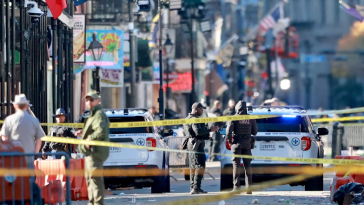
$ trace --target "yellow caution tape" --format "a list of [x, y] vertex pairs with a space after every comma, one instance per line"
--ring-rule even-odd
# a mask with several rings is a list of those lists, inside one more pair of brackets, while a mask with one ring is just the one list
[[[276, 115], [235, 115], [233, 116], [213, 117], [199, 118], [187, 119], [165, 120], [160, 121], [144, 122], [132, 122], [114, 123], [110, 123], [110, 128], [120, 128], [141, 127], [164, 126], [176, 125], [187, 124], [201, 123], [220, 122], [233, 121], [237, 120], [260, 119], [271, 118], [276, 117], [280, 117]], [[64, 123], [60, 124], [54, 123], [41, 123], [41, 125], [46, 126], [62, 126], [66, 127], [83, 128], [84, 124], [82, 123]]]
[[[313, 170], [318, 170], [322, 173], [331, 173], [333, 172], [343, 174], [347, 177], [350, 173], [355, 174], [364, 174], [364, 169], [360, 166], [338, 166], [331, 168], [326, 168], [310, 166], [305, 165], [298, 167], [290, 167], [279, 165], [267, 168], [265, 167], [252, 167], [252, 173], [257, 174], [285, 174], [289, 175], [306, 174], [311, 174]], [[152, 168], [136, 167], [134, 168], [118, 168], [112, 169], [92, 170], [94, 176], [119, 177], [119, 176], [128, 177], [155, 176], [161, 176], [165, 170], [162, 170], [158, 168]], [[37, 176], [56, 175], [63, 174], [69, 176], [84, 176], [87, 170], [83, 169], [74, 169], [66, 170], [62, 172], [58, 169], [43, 170], [34, 169], [4, 168], [0, 168], [0, 176], [5, 176], [10, 173], [19, 176]], [[214, 169], [209, 170], [209, 174], [227, 174], [232, 175], [233, 171], [232, 167], [228, 168]], [[171, 168], [168, 170], [187, 171], [187, 175], [189, 175], [189, 167], [183, 168]], [[46, 162], [49, 160], [45, 160]]]
[[[163, 126], [179, 125], [186, 124], [200, 123], [221, 122], [232, 121], [236, 120], [259, 119], [278, 117], [280, 117], [276, 115], [239, 115], [235, 116], [217, 117], [199, 118], [189, 119], [167, 120], [160, 121], [142, 122], [132, 122], [114, 123], [110, 123], [110, 128], [118, 128], [139, 127]], [[364, 120], [364, 117], [344, 117], [340, 118], [332, 118], [312, 119], [312, 123], [333, 122], [356, 121]], [[75, 128], [83, 128], [85, 124], [81, 123], [64, 123], [60, 124], [56, 123], [41, 123], [42, 126], [59, 126]], [[359, 124], [351, 123], [356, 126], [360, 126], [364, 125], [364, 124]]]
[[[249, 191], [256, 191], [276, 186], [298, 182], [305, 180], [309, 178], [317, 176], [323, 174], [322, 169], [311, 169], [310, 174], [308, 175], [298, 175], [270, 181], [265, 182], [256, 184], [252, 187], [245, 189], [239, 189], [233, 192], [226, 192], [221, 194], [215, 195], [209, 195], [208, 197], [204, 196], [187, 199], [179, 200], [176, 201], [163, 203], [164, 204], [178, 204], [182, 205], [189, 204], [194, 204], [207, 203], [216, 201], [226, 199], [232, 198], [238, 194]], [[27, 173], [33, 174], [37, 173], [37, 176], [45, 176], [40, 169], [36, 171], [32, 170], [2, 169], [0, 169], [0, 176], [25, 176], [23, 175], [18, 175], [22, 173], [29, 174]], [[33, 175], [24, 175], [27, 176], [35, 176]], [[76, 175], [71, 175], [74, 176]]]
[[[95, 146], [116, 147], [124, 148], [139, 149], [172, 152], [191, 153], [206, 154], [205, 153], [201, 153], [190, 151], [173, 149], [169, 149], [156, 147], [151, 147], [132, 145], [126, 144], [122, 144], [110, 142], [93, 141], [85, 140], [74, 139], [59, 137], [47, 137], [47, 136], [40, 139], [43, 141], [56, 142], [60, 143], [75, 144], [82, 144]], [[218, 153], [217, 155], [229, 157], [238, 157], [252, 159], [272, 160], [275, 161], [284, 161], [304, 163], [311, 164], [323, 164], [346, 165], [364, 165], [364, 161], [357, 160], [339, 159], [332, 159], [310, 158], [297, 158], [275, 157], [252, 156], [250, 155], [242, 155], [224, 154]]]
[[51, 126], [64, 127], [79, 128], [83, 128], [84, 126], [84, 124], [82, 123], [60, 123], [62, 124], [54, 123], [40, 123], [41, 126]]
[[364, 116], [357, 116], [352, 117], [348, 117], [334, 118], [326, 118], [316, 119], [312, 119], [313, 124], [314, 123], [325, 122], [333, 122], [350, 121], [357, 121], [364, 120]]
[[[147, 122], [134, 122], [112, 123], [110, 124], [110, 128], [118, 128], [139, 127], [164, 126], [178, 125], [185, 124], [201, 123], [222, 122], [239, 120], [258, 119], [263, 119], [268, 118], [279, 117], [279, 115], [235, 115], [233, 116], [211, 117], [202, 118], [186, 119], [167, 120]], [[333, 111], [319, 112], [312, 113], [308, 114], [296, 114], [304, 116], [307, 115], [312, 116], [316, 115], [339, 114], [349, 113], [364, 112], [364, 108], [355, 108], [353, 109], [349, 109]], [[334, 118], [312, 119], [313, 123], [325, 122], [346, 121], [353, 121], [364, 120], [364, 116], [360, 116], [356, 117], [350, 117]], [[42, 126], [59, 126], [75, 128], [83, 128], [84, 124], [82, 123], [64, 123], [60, 124], [56, 123], [41, 123]], [[1, 120], [0, 123], [4, 123]]]
[[247, 188], [241, 189], [241, 188], [233, 192], [225, 192], [221, 194], [211, 195], [212, 194], [206, 195], [204, 195], [187, 199], [176, 200], [174, 201], [162, 203], [162, 205], [176, 205], [197, 204], [202, 204], [209, 203], [217, 201], [224, 200], [234, 197], [238, 194], [250, 191], [257, 191], [281, 185], [289, 184], [298, 182], [303, 181], [309, 178], [315, 177], [315, 176], [319, 175], [319, 172], [315, 173], [310, 174], [312, 175], [299, 175], [287, 177], [275, 180], [268, 181], [261, 183], [254, 184], [254, 186]]
[[[166, 205], [173, 204], [178, 204], [182, 205], [189, 204], [194, 204], [207, 203], [231, 198], [241, 193], [249, 191], [256, 191], [266, 189], [271, 187], [299, 182], [317, 176], [321, 175], [325, 172], [323, 168], [312, 168], [306, 170], [307, 174], [303, 174], [284, 178], [279, 179], [256, 184], [253, 186], [246, 189], [239, 189], [233, 192], [226, 192], [221, 194], [213, 195], [197, 197], [170, 202], [162, 203]], [[22, 169], [0, 169], [0, 176], [35, 176], [47, 176], [42, 170]], [[84, 176], [85, 170], [67, 170], [65, 175], [78, 176]], [[128, 171], [121, 172], [113, 169], [113, 176], [126, 176], [125, 172]], [[97, 170], [92, 174], [96, 174], [95, 176], [106, 171], [108, 171], [110, 174], [112, 170]], [[335, 171], [335, 168], [329, 168], [325, 170], [331, 171]], [[116, 171], [120, 175], [114, 175]], [[362, 172], [363, 172], [363, 169], [357, 169]], [[57, 175], [61, 173], [56, 173], [53, 175]], [[256, 173], [254, 169], [252, 173]], [[47, 174], [52, 175], [52, 172]], [[270, 170], [264, 169], [268, 172]], [[75, 175], [79, 173], [81, 175]]]
[[327, 111], [319, 112], [315, 112], [304, 114], [307, 115], [314, 116], [318, 115], [322, 115], [337, 114], [342, 114], [353, 113], [364, 112], [364, 107], [361, 107], [357, 108], [346, 109], [338, 110]]

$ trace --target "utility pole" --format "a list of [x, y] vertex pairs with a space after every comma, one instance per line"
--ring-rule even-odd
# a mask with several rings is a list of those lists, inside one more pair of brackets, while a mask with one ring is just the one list
[[56, 42], [57, 30], [57, 20], [54, 20], [52, 17], [51, 21], [52, 31], [52, 99], [53, 109], [53, 113], [56, 113], [57, 105], [57, 99], [58, 97], [56, 87], [56, 61], [57, 51], [56, 47], [57, 41]]
[[[11, 79], [12, 77], [10, 73], [11, 72], [10, 67], [10, 43], [10, 1], [8, 0], [6, 0], [6, 16], [5, 20], [6, 30], [6, 70], [5, 79], [7, 84], [6, 88], [6, 111], [7, 116], [9, 116], [11, 112], [10, 102], [11, 100]], [[0, 93], [3, 95], [5, 94], [5, 93]]]
[[165, 113], [164, 106], [164, 100], [163, 81], [163, 69], [162, 49], [162, 25], [162, 7], [161, 0], [158, 0], [158, 7], [159, 19], [158, 23], [159, 27], [159, 60], [160, 78], [160, 85], [158, 103], [159, 101], [159, 114], [160, 120], [164, 120], [164, 111]]
[[[306, 109], [309, 109], [310, 107], [310, 99], [311, 95], [310, 94], [311, 84], [311, 80], [309, 76], [309, 65], [304, 58], [305, 62], [305, 85], [306, 105]], [[311, 45], [309, 41], [307, 40], [303, 42], [306, 50], [306, 55], [309, 55], [311, 51]]]
[[58, 89], [57, 94], [57, 99], [58, 103], [57, 104], [57, 108], [59, 108], [63, 107], [62, 101], [63, 95], [62, 97], [62, 92], [63, 84], [62, 86], [63, 80], [63, 26], [61, 21], [58, 21], [58, 30], [57, 28], [58, 36], [58, 57], [57, 72], [58, 70], [57, 77], [57, 85]]
[[129, 1], [129, 6], [128, 4], [129, 10], [129, 33], [130, 53], [130, 60], [131, 80], [131, 105], [135, 107], [136, 105], [136, 90], [135, 86], [136, 82], [135, 60], [135, 58], [134, 54], [135, 50], [134, 45], [135, 47], [134, 40], [134, 22], [133, 5], [134, 1], [130, 0]]
[[[5, 26], [1, 26], [0, 30], [1, 32], [1, 46], [0, 59], [0, 67], [1, 93], [0, 99], [1, 107], [1, 111], [0, 116], [1, 114], [1, 119], [4, 119], [5, 115], [5, 102], [4, 98], [5, 88], [5, 64], [4, 59], [5, 45], [4, 47], [5, 39], [5, 35], [6, 31], [5, 30]], [[4, 0], [1, 0], [1, 5], [2, 5], [0, 9], [0, 15], [3, 17], [5, 15], [4, 6]], [[3, 25], [3, 21], [2, 23], [0, 25]]]
[[273, 41], [273, 30], [271, 29], [269, 29], [266, 34], [265, 39], [266, 56], [267, 62], [267, 68], [268, 80], [267, 82], [269, 87], [267, 93], [266, 98], [269, 99], [273, 98], [274, 93], [273, 92], [272, 81], [271, 64], [271, 48]]
[[[73, 106], [74, 108], [73, 101], [73, 97], [74, 89], [73, 91], [74, 85], [74, 80], [73, 75], [74, 77], [73, 62], [73, 49], [69, 49], [69, 74], [68, 78], [69, 82], [69, 94], [68, 92], [69, 98], [69, 105], [70, 105], [67, 112], [69, 113], [69, 122], [73, 122], [74, 115], [74, 111]], [[69, 29], [69, 40], [70, 38], [69, 44], [70, 48], [73, 48], [73, 28], [71, 29]], [[71, 3], [70, 10], [70, 15], [74, 16], [74, 8]]]
[[192, 107], [192, 105], [195, 101], [195, 84], [194, 80], [195, 78], [194, 61], [194, 47], [193, 40], [194, 34], [193, 36], [195, 29], [195, 23], [192, 17], [191, 16], [190, 31], [191, 49], [191, 69], [192, 85], [190, 99], [190, 107]]
[[167, 75], [166, 78], [167, 76], [166, 83], [166, 106], [167, 110], [169, 108], [168, 103], [168, 101], [170, 97], [169, 95], [171, 94], [169, 86], [169, 58], [167, 53], [167, 57], [166, 62], [167, 60], [166, 67], [166, 71]]

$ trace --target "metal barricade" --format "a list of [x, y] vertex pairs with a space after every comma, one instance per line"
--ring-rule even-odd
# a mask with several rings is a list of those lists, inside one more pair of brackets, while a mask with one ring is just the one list
[[343, 139], [342, 141], [344, 146], [347, 147], [359, 147], [364, 146], [364, 126], [349, 125], [345, 125], [344, 127], [343, 125]]
[[[169, 167], [172, 168], [188, 168], [189, 166], [188, 159], [188, 155], [187, 153], [183, 153], [171, 152], [169, 155]], [[183, 142], [186, 138], [187, 137], [170, 137], [167, 139], [168, 147], [171, 149], [175, 149], [182, 150], [182, 146]]]
[[[41, 157], [42, 153], [22, 153], [17, 150], [10, 152], [1, 150], [0, 155], [0, 167], [3, 171], [0, 176], [1, 181], [0, 188], [0, 200], [1, 204], [12, 205], [40, 205], [44, 204], [45, 200], [42, 196], [42, 189], [36, 184], [35, 180], [36, 176], [31, 176], [35, 173], [33, 164], [25, 159], [27, 158], [32, 158], [33, 160], [37, 156]], [[63, 196], [64, 191], [66, 196], [61, 198], [57, 198], [57, 201], [51, 201], [54, 203], [47, 203], [50, 204], [62, 204], [71, 205], [70, 179], [68, 175], [66, 178], [65, 190], [62, 188], [57, 190], [53, 189], [49, 191], [49, 199], [55, 199], [54, 195]], [[66, 169], [70, 168], [69, 163], [70, 165], [68, 153], [62, 152], [57, 153], [43, 153], [49, 155], [64, 156], [65, 163]], [[17, 176], [14, 172], [9, 173], [5, 173], [5, 170], [27, 170], [34, 172], [29, 172], [25, 175], [21, 176]], [[6, 144], [1, 143], [2, 146], [6, 146]]]
[[334, 157], [341, 154], [341, 150], [346, 150], [350, 147], [355, 147], [359, 148], [364, 146], [364, 126], [361, 124], [354, 124], [336, 123], [332, 123], [334, 124], [315, 125], [315, 129], [322, 127], [329, 129], [329, 134], [326, 136], [320, 136], [324, 144], [325, 155], [329, 155], [332, 157]]

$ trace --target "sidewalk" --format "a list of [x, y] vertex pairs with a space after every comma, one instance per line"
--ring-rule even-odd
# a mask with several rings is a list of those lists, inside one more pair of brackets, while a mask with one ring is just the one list
[[[235, 205], [250, 204], [271, 205], [288, 204], [295, 205], [332, 204], [336, 204], [329, 200], [329, 191], [319, 192], [291, 191], [261, 191], [259, 192], [253, 192], [253, 195], [249, 195], [241, 194], [236, 196], [236, 197], [225, 200], [224, 199], [225, 205]], [[214, 192], [204, 195], [194, 196], [184, 193], [155, 194], [127, 194], [120, 196], [107, 196], [105, 199], [105, 204], [109, 205], [116, 204], [140, 204], [138, 205], [147, 204], [158, 204], [168, 202], [172, 202], [178, 200], [184, 200], [203, 196], [216, 195], [220, 193]], [[86, 205], [88, 201], [84, 201], [80, 202], [73, 202], [73, 204], [78, 205]], [[213, 202], [205, 204], [212, 205], [218, 205], [222, 200]], [[134, 196], [136, 199], [136, 203], [132, 203], [132, 199]], [[254, 203], [255, 200], [258, 203]]]
[[221, 167], [221, 165], [220, 161], [215, 161], [217, 162], [206, 162], [206, 168], [214, 168]]

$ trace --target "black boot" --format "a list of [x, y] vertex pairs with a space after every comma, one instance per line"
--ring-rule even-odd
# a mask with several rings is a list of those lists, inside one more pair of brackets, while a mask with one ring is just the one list
[[206, 194], [209, 192], [206, 192], [201, 189], [194, 189], [189, 193], [192, 194]]

